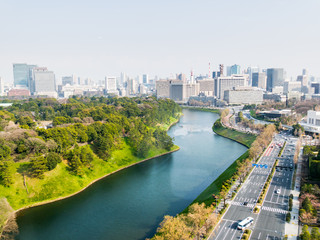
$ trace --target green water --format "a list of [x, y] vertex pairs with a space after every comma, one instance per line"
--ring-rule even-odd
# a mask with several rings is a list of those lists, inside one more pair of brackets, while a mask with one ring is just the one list
[[84, 191], [68, 199], [45, 205], [25, 210], [17, 218], [20, 233], [17, 239], [24, 240], [64, 240], [71, 239], [84, 240], [143, 239], [153, 236], [164, 215], [175, 215], [183, 210], [187, 206], [239, 156], [246, 151], [245, 147], [237, 143], [214, 134], [210, 128], [219, 115], [212, 113], [184, 109], [184, 114], [179, 123], [172, 127], [168, 133], [175, 138], [175, 143], [181, 147], [179, 151], [160, 157], [151, 160], [121, 171], [94, 184]]

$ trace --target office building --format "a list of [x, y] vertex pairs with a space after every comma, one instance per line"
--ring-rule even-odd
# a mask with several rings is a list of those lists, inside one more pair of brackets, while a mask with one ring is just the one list
[[284, 84], [283, 89], [283, 93], [286, 94], [290, 92], [295, 91], [300, 92], [301, 90], [301, 83], [296, 81], [285, 81]]
[[263, 101], [263, 90], [259, 89], [260, 88], [248, 87], [235, 87], [234, 89], [225, 91], [225, 101], [229, 104], [261, 104]]
[[311, 86], [314, 90], [313, 89], [314, 93], [315, 94], [320, 94], [320, 83], [311, 83]]
[[13, 66], [14, 83], [14, 87], [17, 88], [24, 89], [28, 89], [30, 90], [32, 79], [32, 69], [38, 66], [34, 65], [29, 65], [25, 63], [14, 63]]
[[48, 71], [47, 67], [35, 67], [37, 68], [33, 68], [33, 83], [31, 87], [31, 92], [35, 95], [43, 95], [51, 97], [57, 97], [56, 86], [55, 75], [52, 71]]
[[240, 74], [240, 65], [234, 64], [236, 65], [232, 65], [230, 68], [230, 75], [229, 76], [233, 75], [237, 75]]
[[63, 86], [68, 85], [66, 84], [73, 85], [74, 84], [74, 80], [73, 76], [66, 76], [62, 77], [62, 84]]
[[149, 78], [147, 74], [143, 74], [142, 79], [142, 83], [144, 84], [148, 84], [149, 82]]
[[156, 83], [156, 90], [157, 98], [170, 98], [170, 80], [157, 80]]
[[105, 89], [107, 94], [114, 94], [119, 95], [119, 93], [117, 89], [117, 82], [116, 77], [105, 77]]
[[213, 97], [214, 95], [214, 79], [205, 79], [197, 81], [199, 85], [199, 92], [204, 94], [204, 95], [209, 97], [209, 96]]
[[264, 89], [266, 89], [266, 85], [267, 77], [265, 73], [263, 72], [253, 72], [252, 75], [252, 87], [256, 87]]
[[253, 81], [252, 77], [253, 73], [258, 73], [260, 72], [259, 67], [248, 67], [246, 71], [246, 72], [249, 76], [249, 81], [248, 86], [252, 86], [252, 79]]
[[305, 128], [304, 129], [305, 131], [313, 133], [320, 133], [320, 111], [316, 111], [310, 110], [307, 113], [307, 122], [300, 122], [300, 125]]
[[215, 90], [215, 96], [220, 99], [223, 100], [225, 99], [225, 91], [227, 90], [231, 90], [235, 87], [238, 87], [245, 86], [245, 84], [247, 77], [243, 75], [233, 75], [231, 76], [223, 77], [219, 77], [215, 79], [214, 92]]
[[274, 87], [279, 86], [283, 86], [284, 81], [285, 77], [284, 69], [280, 68], [270, 68], [268, 69], [267, 70], [267, 83], [266, 90], [270, 92], [272, 92]]
[[30, 95], [30, 91], [27, 89], [10, 89], [7, 94], [8, 97], [14, 97], [12, 98], [23, 97], [29, 97]]

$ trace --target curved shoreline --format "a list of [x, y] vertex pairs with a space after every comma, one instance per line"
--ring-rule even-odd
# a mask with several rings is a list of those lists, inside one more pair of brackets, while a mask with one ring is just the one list
[[[76, 195], [82, 192], [88, 188], [95, 183], [109, 176], [125, 169], [131, 167], [158, 157], [166, 155], [177, 151], [180, 150], [180, 147], [175, 145], [177, 148], [161, 154], [156, 155], [152, 157], [148, 158], [142, 160], [123, 167], [116, 170], [112, 172], [102, 176], [94, 180], [88, 184], [88, 185], [81, 189], [73, 193], [63, 197], [59, 197], [57, 198], [36, 203], [20, 208], [16, 210], [10, 214], [0, 230], [0, 239], [2, 236], [3, 230], [5, 229], [7, 225], [10, 218], [15, 217], [21, 212], [24, 210], [48, 204], [66, 199]], [[176, 120], [170, 124], [166, 130], [167, 131], [173, 126], [179, 122], [181, 117], [182, 115], [183, 117], [182, 111], [181, 113]]]
[[23, 207], [14, 211], [13, 214], [17, 214], [23, 210], [35, 207], [52, 203], [58, 201], [66, 199], [71, 197], [85, 190], [95, 183], [109, 176], [125, 169], [149, 160], [162, 156], [175, 152], [181, 149], [180, 148], [179, 146], [178, 148], [152, 157], [148, 158], [121, 168], [105, 175], [101, 177], [96, 179], [91, 182], [86, 186], [78, 191], [69, 195], [63, 197], [59, 197], [55, 199], [49, 200], [44, 201], [32, 204], [28, 206]]

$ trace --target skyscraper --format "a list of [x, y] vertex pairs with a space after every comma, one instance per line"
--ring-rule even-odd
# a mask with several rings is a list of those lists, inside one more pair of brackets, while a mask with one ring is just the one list
[[231, 66], [230, 69], [230, 75], [236, 74], [236, 75], [240, 74], [240, 65], [235, 64]]
[[120, 93], [117, 90], [117, 84], [116, 77], [105, 77], [105, 87], [107, 94], [114, 94], [118, 95]]
[[56, 86], [55, 75], [53, 71], [47, 71], [49, 70], [45, 67], [35, 67], [37, 68], [33, 68], [33, 82], [31, 92], [35, 95], [46, 95], [52, 97], [57, 97]]
[[231, 90], [235, 87], [238, 87], [245, 86], [246, 78], [245, 76], [230, 76], [228, 77], [219, 77], [215, 79], [214, 89], [215, 93], [215, 96], [220, 99], [223, 100], [225, 99], [225, 91], [227, 90]]
[[259, 72], [253, 72], [252, 75], [252, 87], [256, 87], [264, 89], [266, 89], [266, 78], [267, 78], [265, 73]]
[[143, 84], [148, 84], [149, 82], [149, 78], [147, 74], [143, 74], [143, 82], [142, 80]]
[[23, 89], [27, 89], [31, 90], [32, 74], [32, 69], [38, 66], [36, 65], [29, 65], [25, 63], [14, 63], [13, 66], [14, 83], [14, 87]]
[[282, 68], [270, 68], [268, 69], [267, 70], [267, 86], [266, 90], [270, 92], [272, 92], [272, 89], [277, 86], [283, 86], [284, 82], [284, 77], [285, 79], [284, 73], [284, 69]]

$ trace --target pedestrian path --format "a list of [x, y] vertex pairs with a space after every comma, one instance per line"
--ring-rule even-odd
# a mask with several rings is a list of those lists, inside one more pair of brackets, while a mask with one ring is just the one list
[[229, 204], [237, 206], [242, 206], [252, 208], [256, 205], [255, 204], [249, 203], [246, 205], [245, 206], [244, 202], [231, 201]]
[[288, 240], [295, 240], [298, 238], [299, 234], [299, 203], [300, 185], [301, 170], [302, 154], [302, 148], [301, 148], [299, 156], [298, 164], [297, 165], [296, 178], [295, 183], [294, 190], [290, 191], [293, 196], [293, 205], [291, 213], [291, 219], [290, 224], [286, 222], [285, 227], [285, 234], [288, 235]]
[[267, 207], [263, 206], [262, 209], [263, 210], [268, 211], [275, 212], [283, 214], [287, 214], [287, 211], [282, 209], [277, 208]]

